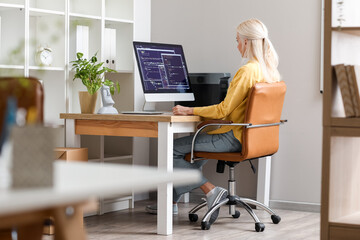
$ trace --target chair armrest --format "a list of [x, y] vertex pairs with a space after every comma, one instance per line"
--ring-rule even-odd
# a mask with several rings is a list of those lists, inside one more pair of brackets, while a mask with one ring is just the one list
[[192, 141], [191, 153], [191, 157], [190, 162], [193, 163], [194, 161], [194, 150], [195, 140], [199, 133], [205, 128], [209, 126], [221, 126], [226, 125], [239, 126], [243, 126], [246, 128], [250, 128], [265, 127], [281, 125], [287, 122], [287, 120], [279, 120], [281, 121], [277, 123], [261, 124], [254, 125], [250, 123], [233, 123], [232, 121], [220, 120], [208, 120], [201, 123], [197, 126], [198, 129], [194, 135], [194, 137]]
[[[213, 122], [211, 123], [203, 124], [201, 123], [202, 126], [198, 127], [199, 128], [194, 135], [192, 142], [191, 153], [191, 158], [190, 160], [192, 164], [194, 161], [194, 150], [195, 140], [199, 133], [205, 128], [211, 126], [222, 126], [226, 125], [239, 126], [249, 127], [253, 124], [249, 123], [232, 123], [231, 121], [217, 120], [210, 120], [205, 122]], [[226, 122], [224, 123], [218, 123], [219, 122]], [[213, 123], [216, 122], [218, 122], [217, 123]]]
[[281, 121], [276, 123], [260, 124], [255, 124], [257, 125], [250, 124], [252, 125], [245, 127], [248, 128], [254, 128], [263, 127], [267, 127], [281, 125], [287, 122], [287, 120], [280, 120]]

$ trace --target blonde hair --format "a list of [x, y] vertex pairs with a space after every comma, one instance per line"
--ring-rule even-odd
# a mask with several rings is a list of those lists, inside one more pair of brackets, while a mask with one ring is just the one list
[[280, 81], [280, 75], [278, 69], [277, 70], [279, 59], [278, 61], [278, 56], [268, 36], [268, 31], [266, 27], [260, 20], [256, 19], [250, 19], [241, 23], [237, 28], [237, 32], [243, 45], [246, 38], [247, 40], [247, 45], [244, 53], [244, 57], [257, 61], [260, 65], [264, 78], [266, 82], [276, 82]]

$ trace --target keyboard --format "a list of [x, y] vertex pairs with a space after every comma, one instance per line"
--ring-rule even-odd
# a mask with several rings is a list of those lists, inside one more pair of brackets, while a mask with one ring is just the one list
[[146, 115], [158, 115], [163, 114], [163, 112], [157, 111], [121, 111], [121, 114], [131, 114]]

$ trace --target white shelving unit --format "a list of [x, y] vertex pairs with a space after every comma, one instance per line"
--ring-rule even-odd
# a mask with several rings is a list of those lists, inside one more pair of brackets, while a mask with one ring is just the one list
[[[42, 80], [45, 92], [44, 113], [44, 122], [62, 126], [64, 121], [59, 119], [59, 113], [80, 113], [78, 91], [87, 90], [79, 80], [72, 81], [74, 74], [71, 70], [71, 61], [76, 60], [76, 33], [77, 25], [87, 26], [89, 30], [88, 45], [89, 58], [97, 53], [98, 60], [105, 61], [105, 49], [108, 47], [104, 35], [105, 28], [116, 29], [116, 52], [114, 60], [118, 73], [111, 73], [106, 77], [120, 83], [121, 93], [113, 96], [116, 108], [120, 111], [125, 110], [133, 110], [142, 105], [142, 92], [138, 90], [138, 75], [133, 73], [135, 68], [132, 41], [150, 41], [150, 12], [151, 0], [46, 0], [0, 0], [0, 76], [32, 76]], [[96, 137], [84, 136], [82, 140], [83, 147], [89, 147], [89, 161], [108, 163], [134, 164], [141, 161], [134, 159], [133, 149], [140, 148], [136, 145], [148, 143], [141, 141], [136, 141], [130, 138]], [[129, 192], [129, 196], [122, 196], [118, 202], [115, 198], [104, 200], [100, 207], [100, 213], [133, 206], [133, 194]], [[40, 66], [36, 60], [36, 53], [40, 47], [50, 47], [53, 54], [53, 61], [51, 66]], [[98, 94], [97, 109], [101, 106], [100, 94]]]

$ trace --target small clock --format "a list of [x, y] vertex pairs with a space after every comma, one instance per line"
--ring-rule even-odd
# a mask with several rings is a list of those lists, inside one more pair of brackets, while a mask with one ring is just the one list
[[50, 66], [52, 64], [53, 58], [52, 49], [47, 47], [40, 47], [37, 52], [36, 55], [36, 60], [39, 65], [48, 66]]

